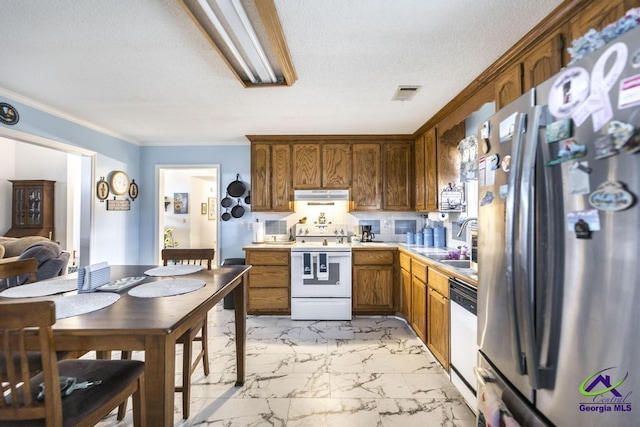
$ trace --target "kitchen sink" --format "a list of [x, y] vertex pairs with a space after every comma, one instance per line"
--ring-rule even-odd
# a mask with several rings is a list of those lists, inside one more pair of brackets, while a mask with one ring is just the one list
[[440, 262], [444, 264], [459, 268], [470, 268], [470, 260], [458, 260], [444, 259], [439, 261]]

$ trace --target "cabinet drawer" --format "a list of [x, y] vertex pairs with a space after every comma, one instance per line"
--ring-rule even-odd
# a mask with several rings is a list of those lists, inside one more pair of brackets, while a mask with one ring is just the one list
[[253, 266], [249, 271], [249, 286], [252, 288], [270, 287], [283, 288], [288, 288], [290, 279], [290, 271], [288, 267], [257, 266]]
[[428, 286], [436, 291], [448, 299], [449, 294], [449, 290], [448, 281], [449, 277], [432, 268], [428, 271]]
[[412, 257], [411, 264], [411, 271], [413, 276], [414, 276], [423, 282], [427, 283], [428, 274], [427, 273], [428, 268], [426, 264]]
[[394, 257], [394, 251], [363, 250], [357, 250], [353, 252], [353, 265], [393, 265]]
[[403, 253], [399, 253], [399, 263], [401, 268], [405, 270], [410, 272], [411, 270], [411, 257]]
[[290, 253], [289, 250], [283, 250], [279, 251], [273, 250], [266, 250], [264, 251], [247, 251], [247, 264], [252, 265], [289, 265], [289, 257]]
[[252, 289], [249, 294], [249, 301], [248, 305], [250, 310], [265, 310], [269, 311], [288, 310], [290, 301], [288, 289], [278, 288], [263, 288], [259, 289]]

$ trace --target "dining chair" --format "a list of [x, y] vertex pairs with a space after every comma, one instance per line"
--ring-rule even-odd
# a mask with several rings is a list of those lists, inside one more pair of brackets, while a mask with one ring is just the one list
[[[202, 360], [204, 375], [208, 376], [210, 372], [208, 353], [208, 343], [207, 339], [208, 333], [208, 318], [205, 314], [199, 321], [195, 327], [191, 328], [182, 335], [175, 343], [183, 345], [182, 372], [182, 384], [175, 387], [175, 393], [182, 393], [182, 409], [183, 419], [188, 419], [190, 414], [190, 393], [191, 377]], [[163, 265], [167, 265], [168, 261], [173, 261], [180, 264], [201, 263], [207, 260], [207, 269], [211, 271], [211, 266], [215, 251], [212, 249], [176, 249], [172, 248], [162, 250]], [[126, 411], [126, 401], [119, 407], [118, 414], [118, 420], [124, 419]], [[193, 348], [193, 342], [201, 342], [200, 350], [194, 357]], [[133, 354], [129, 351], [121, 351], [121, 359], [130, 359]]]
[[0, 263], [0, 280], [4, 279], [5, 287], [8, 288], [19, 285], [20, 280], [18, 279], [22, 276], [27, 275], [28, 279], [26, 283], [31, 283], [36, 281], [36, 272], [38, 268], [38, 261], [34, 258], [26, 258], [26, 259], [11, 261]]
[[[0, 303], [0, 351], [7, 363], [7, 389], [0, 400], [0, 424], [4, 427], [24, 425], [69, 426], [93, 426], [129, 397], [133, 396], [133, 418], [135, 427], [145, 425], [144, 376], [144, 362], [132, 360], [98, 360], [80, 359], [57, 361], [52, 325], [55, 323], [55, 303], [51, 301], [22, 302]], [[28, 365], [27, 344], [37, 347], [41, 355], [42, 371], [33, 377], [28, 369], [23, 369]], [[14, 363], [17, 358], [21, 363]]]
[[215, 253], [215, 249], [209, 248], [188, 248], [184, 249], [172, 248], [166, 248], [161, 251], [161, 256], [163, 261], [163, 265], [167, 267], [168, 261], [172, 261], [177, 264], [192, 264], [203, 265], [203, 262], [206, 262], [207, 268], [209, 271], [211, 269], [212, 263]]

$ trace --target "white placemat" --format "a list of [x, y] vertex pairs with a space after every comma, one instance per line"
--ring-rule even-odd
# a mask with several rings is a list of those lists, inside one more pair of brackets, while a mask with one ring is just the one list
[[26, 298], [46, 296], [72, 291], [77, 289], [77, 279], [63, 279], [47, 280], [13, 287], [0, 292], [0, 297], [15, 298]]
[[113, 304], [120, 298], [120, 294], [114, 293], [101, 292], [99, 293], [86, 293], [67, 296], [55, 299], [56, 319], [62, 319], [68, 317], [75, 316], [95, 311], [106, 307]]
[[164, 266], [158, 267], [145, 271], [145, 275], [161, 277], [183, 275], [191, 274], [202, 270], [204, 266], [198, 265], [173, 265], [169, 266]]
[[205, 282], [197, 279], [167, 279], [140, 285], [130, 290], [128, 294], [135, 297], [146, 298], [153, 298], [178, 295], [191, 292], [201, 288], [205, 286]]

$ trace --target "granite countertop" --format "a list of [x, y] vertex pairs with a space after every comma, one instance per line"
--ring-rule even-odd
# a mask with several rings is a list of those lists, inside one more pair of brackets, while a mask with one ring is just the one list
[[[477, 272], [469, 268], [460, 267], [449, 264], [442, 258], [448, 255], [449, 250], [454, 250], [454, 248], [437, 248], [414, 245], [396, 242], [355, 242], [351, 244], [352, 250], [377, 250], [400, 249], [414, 256], [417, 256], [425, 260], [428, 264], [461, 280], [474, 286], [477, 286]], [[262, 243], [255, 243], [243, 247], [243, 249], [290, 249], [295, 242], [283, 241], [276, 242]]]

